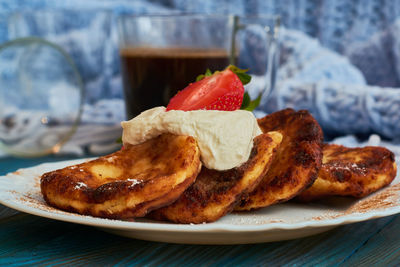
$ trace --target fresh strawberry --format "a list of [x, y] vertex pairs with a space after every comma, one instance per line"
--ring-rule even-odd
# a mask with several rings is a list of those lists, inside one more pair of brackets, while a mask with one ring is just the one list
[[182, 110], [186, 111], [203, 109], [212, 110], [219, 110], [232, 111], [240, 108], [242, 104], [244, 93], [244, 89], [243, 84], [250, 82], [250, 75], [245, 74], [246, 70], [241, 70], [233, 66], [229, 66], [228, 68], [222, 71], [218, 71], [213, 74], [208, 70], [205, 75], [200, 75], [196, 82], [190, 84], [184, 89], [176, 94], [170, 101], [167, 107], [167, 110]]

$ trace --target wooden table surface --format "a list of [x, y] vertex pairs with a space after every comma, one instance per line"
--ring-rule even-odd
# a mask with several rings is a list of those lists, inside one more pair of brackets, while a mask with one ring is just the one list
[[[278, 265], [321, 266], [400, 266], [400, 216], [397, 215], [339, 227], [324, 233], [300, 239], [270, 243], [239, 245], [187, 245], [152, 242], [126, 238], [109, 234], [92, 227], [52, 220], [18, 212], [0, 205], [0, 266], [21, 265], [80, 265], [107, 266], [112, 265], [183, 266], [196, 265], [219, 266], [274, 266]], [[0, 176], [19, 168], [28, 167], [44, 162], [72, 159], [63, 157], [46, 157], [37, 159], [26, 159], [6, 158], [0, 159]]]

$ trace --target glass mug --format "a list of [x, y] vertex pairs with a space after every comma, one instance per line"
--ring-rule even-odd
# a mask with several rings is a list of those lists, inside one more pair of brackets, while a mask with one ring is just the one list
[[120, 43], [120, 52], [127, 118], [129, 119], [154, 106], [166, 106], [171, 98], [180, 90], [184, 89], [189, 83], [194, 82], [197, 76], [204, 73], [208, 68], [212, 71], [222, 70], [230, 64], [235, 64], [242, 68], [248, 68], [250, 73], [256, 81], [249, 88], [250, 93], [253, 97], [261, 93], [267, 96], [273, 88], [277, 51], [276, 47], [279, 25], [279, 16], [242, 17], [227, 15], [170, 15], [166, 16], [120, 16], [118, 23]]

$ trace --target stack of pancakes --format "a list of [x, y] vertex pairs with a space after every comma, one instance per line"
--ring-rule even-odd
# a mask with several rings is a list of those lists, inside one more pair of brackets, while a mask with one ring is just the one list
[[232, 211], [245, 211], [263, 208], [295, 198], [300, 201], [309, 201], [331, 196], [342, 196], [363, 197], [391, 183], [396, 174], [396, 166], [393, 153], [382, 147], [349, 148], [332, 144], [324, 144], [322, 130], [314, 118], [306, 111], [295, 111], [291, 109], [284, 109], [257, 120], [263, 134], [255, 137], [253, 148], [248, 161], [233, 169], [222, 171], [208, 169], [201, 165], [199, 148], [194, 137], [164, 134], [139, 145], [127, 146], [115, 153], [87, 162], [46, 173], [41, 177], [41, 191], [48, 204], [63, 210], [105, 218], [128, 219], [147, 216], [159, 220], [166, 220], [179, 223], [194, 223], [213, 222]]

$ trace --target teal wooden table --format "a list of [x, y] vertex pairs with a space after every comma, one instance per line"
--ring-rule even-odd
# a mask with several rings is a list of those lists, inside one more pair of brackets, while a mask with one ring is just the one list
[[[399, 215], [338, 227], [327, 232], [306, 238], [280, 242], [244, 245], [185, 245], [162, 243], [130, 239], [109, 234], [92, 227], [57, 221], [17, 212], [0, 205], [0, 266], [25, 265], [75, 265], [96, 266], [125, 265], [136, 266], [185, 266], [196, 265], [219, 266], [280, 266], [284, 265], [313, 266], [369, 266], [373, 265], [384, 266], [400, 266], [400, 219]], [[67, 160], [72, 158], [60, 157], [47, 157], [38, 159], [24, 159], [6, 158], [0, 159], [0, 176], [19, 168], [28, 167], [44, 162]]]

